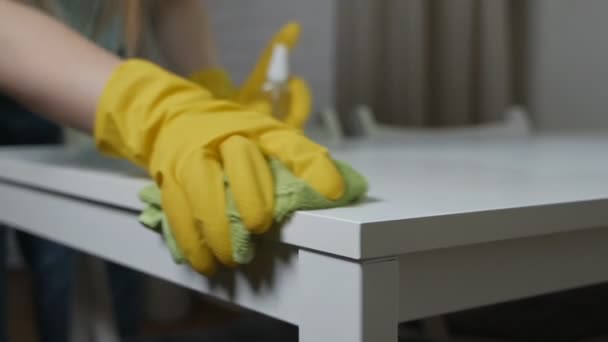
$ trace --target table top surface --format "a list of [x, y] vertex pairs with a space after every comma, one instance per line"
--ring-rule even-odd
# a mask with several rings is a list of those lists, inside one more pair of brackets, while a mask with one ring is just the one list
[[[332, 150], [334, 157], [348, 162], [365, 175], [370, 183], [369, 197], [361, 204], [334, 209], [299, 212], [283, 227], [279, 238], [284, 242], [356, 259], [370, 258], [506, 239], [542, 235], [608, 224], [608, 168], [608, 136], [538, 136], [498, 139], [445, 138], [430, 135], [426, 137], [349, 142]], [[137, 190], [149, 181], [143, 172], [121, 161], [105, 159], [90, 151], [43, 147], [14, 147], [0, 149], [0, 177], [5, 181], [59, 193], [136, 211], [143, 207], [136, 197]]]

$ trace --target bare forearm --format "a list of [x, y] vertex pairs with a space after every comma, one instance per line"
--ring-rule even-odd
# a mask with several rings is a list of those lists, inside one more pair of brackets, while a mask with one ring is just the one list
[[186, 76], [202, 69], [217, 66], [217, 52], [211, 29], [211, 24], [206, 13], [205, 1], [195, 0], [181, 0], [179, 1], [160, 1], [154, 17], [156, 33], [159, 39], [160, 46], [163, 54], [176, 72]]
[[112, 71], [120, 62], [119, 58], [103, 50], [55, 20], [37, 11], [7, 0], [0, 0], [0, 45], [2, 49], [0, 56], [0, 91], [13, 97], [31, 109], [52, 120], [88, 132], [92, 130], [97, 102]]

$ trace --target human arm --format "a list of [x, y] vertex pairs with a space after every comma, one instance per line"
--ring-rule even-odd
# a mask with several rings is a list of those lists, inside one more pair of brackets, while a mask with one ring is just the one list
[[122, 60], [93, 44], [54, 19], [36, 10], [9, 0], [0, 0], [0, 45], [2, 49], [0, 56], [0, 91], [16, 99], [26, 106], [53, 121], [91, 133], [93, 128], [97, 101], [112, 71]]
[[181, 0], [179, 1], [157, 1], [153, 7], [152, 20], [152, 27], [158, 39], [160, 50], [172, 69], [179, 74], [187, 77], [200, 70], [218, 67], [218, 53], [207, 10], [206, 1], [194, 0]]

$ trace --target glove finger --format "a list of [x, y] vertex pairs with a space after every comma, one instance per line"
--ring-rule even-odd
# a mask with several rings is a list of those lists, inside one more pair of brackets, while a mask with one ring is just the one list
[[315, 143], [293, 130], [275, 130], [262, 135], [260, 139], [260, 145], [266, 155], [274, 156], [280, 160], [285, 165], [298, 177], [306, 182], [316, 191], [327, 198], [332, 200], [336, 200], [343, 196], [345, 187], [343, 178], [330, 157], [328, 151], [323, 147]]
[[175, 263], [182, 264], [185, 260], [183, 255], [176, 242], [173, 232], [166, 216], [161, 213], [161, 222], [160, 227], [162, 235], [166, 245], [168, 248]]
[[205, 240], [218, 260], [223, 264], [230, 267], [236, 266], [232, 251], [232, 238], [227, 213], [224, 183], [222, 170], [219, 161], [204, 152], [198, 155], [194, 155], [183, 164], [180, 174], [183, 182], [186, 186], [186, 194], [192, 208], [196, 223], [203, 232]]
[[215, 272], [215, 262], [212, 254], [208, 247], [201, 231], [196, 226], [190, 208], [188, 201], [181, 188], [172, 177], [165, 177], [162, 181], [161, 191], [163, 207], [178, 246], [189, 263], [196, 271], [209, 276]]
[[274, 203], [274, 181], [266, 160], [257, 146], [247, 138], [237, 135], [229, 138], [221, 144], [220, 149], [224, 167], [236, 205], [245, 226], [254, 233], [263, 233], [271, 226]]
[[282, 120], [289, 126], [298, 129], [303, 129], [303, 128], [309, 117], [312, 105], [312, 98], [310, 89], [307, 83], [302, 79], [298, 77], [292, 77], [288, 84], [289, 101], [290, 101], [286, 117]]
[[299, 39], [301, 28], [299, 24], [295, 22], [291, 22], [281, 28], [278, 33], [274, 36], [266, 46], [254, 69], [244, 83], [237, 97], [237, 102], [242, 103], [250, 103], [259, 91], [266, 80], [267, 69], [270, 62], [275, 45], [280, 44], [284, 44], [291, 50], [296, 44]]

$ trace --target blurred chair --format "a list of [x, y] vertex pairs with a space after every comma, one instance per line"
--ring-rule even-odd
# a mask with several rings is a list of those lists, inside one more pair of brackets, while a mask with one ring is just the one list
[[495, 138], [528, 136], [532, 130], [532, 125], [527, 113], [523, 107], [517, 106], [512, 106], [506, 110], [502, 121], [484, 123], [479, 125], [474, 125], [443, 128], [411, 128], [387, 125], [377, 122], [376, 118], [372, 110], [367, 105], [360, 105], [355, 109], [353, 117], [355, 121], [355, 126], [361, 131], [361, 135], [367, 138], [373, 139], [424, 137], [471, 138], [497, 137]]

